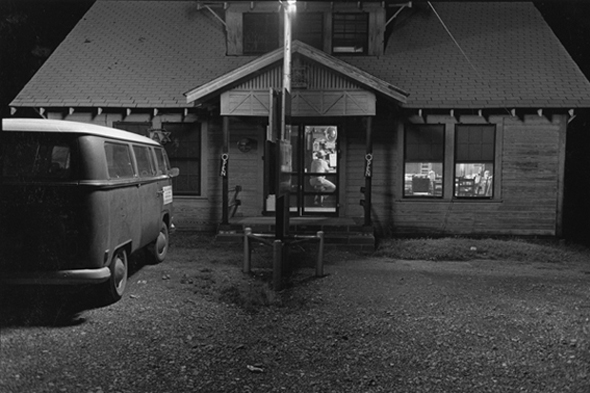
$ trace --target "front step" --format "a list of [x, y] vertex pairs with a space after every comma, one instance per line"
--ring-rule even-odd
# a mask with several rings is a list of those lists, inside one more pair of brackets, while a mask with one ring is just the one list
[[[365, 226], [357, 224], [353, 220], [336, 222], [338, 220], [321, 220], [299, 221], [291, 220], [289, 228], [289, 235], [294, 236], [314, 236], [320, 231], [324, 231], [324, 247], [329, 248], [336, 247], [340, 249], [344, 248], [350, 250], [365, 252], [371, 252], [375, 250], [375, 243], [374, 230], [372, 226]], [[275, 231], [274, 220], [243, 220], [242, 222], [232, 223], [225, 225], [220, 225], [217, 232], [216, 240], [222, 242], [242, 242], [245, 228], [251, 228], [253, 234], [259, 234], [274, 235]]]

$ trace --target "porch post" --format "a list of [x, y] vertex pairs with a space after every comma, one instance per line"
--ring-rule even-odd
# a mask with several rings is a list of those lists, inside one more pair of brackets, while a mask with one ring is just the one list
[[372, 226], [371, 214], [372, 200], [371, 202], [372, 191], [371, 186], [372, 188], [373, 154], [372, 125], [372, 117], [366, 117], [366, 144], [365, 165], [364, 178], [365, 176], [364, 199], [364, 226]]
[[221, 167], [222, 187], [222, 225], [229, 225], [229, 194], [228, 172], [229, 154], [229, 116], [223, 116], [223, 123], [222, 128], [223, 138], [223, 142], [221, 158]]

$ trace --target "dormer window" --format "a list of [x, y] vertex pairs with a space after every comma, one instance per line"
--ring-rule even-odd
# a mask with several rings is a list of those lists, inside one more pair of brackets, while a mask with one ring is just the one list
[[279, 30], [279, 15], [276, 13], [243, 13], [243, 50], [245, 55], [250, 55], [263, 54], [278, 48], [279, 46], [278, 34]]
[[369, 26], [367, 13], [335, 13], [333, 16], [332, 53], [337, 54], [366, 54], [368, 45], [368, 34]]
[[[360, 8], [357, 3], [349, 2], [338, 3], [322, 2], [308, 2], [297, 11], [293, 19], [292, 30], [292, 38], [305, 43], [327, 53], [335, 55], [364, 55], [377, 56], [383, 54], [383, 43], [385, 27], [385, 9], [382, 2], [364, 3]], [[260, 56], [283, 46], [283, 15], [275, 2], [246, 2], [230, 1], [225, 12], [225, 22], [227, 42], [227, 55]]]
[[323, 13], [300, 13], [295, 17], [293, 25], [293, 38], [323, 51]]

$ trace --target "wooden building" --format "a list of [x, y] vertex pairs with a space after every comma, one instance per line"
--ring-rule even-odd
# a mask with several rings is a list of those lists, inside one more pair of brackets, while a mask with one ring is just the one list
[[[497, 2], [470, 3], [462, 2], [404, 3], [387, 1], [299, 2], [293, 23], [291, 121], [290, 138], [292, 149], [290, 208], [293, 221], [311, 227], [313, 223], [336, 223], [328, 229], [339, 232], [338, 224], [381, 235], [440, 234], [561, 236], [562, 229], [565, 151], [568, 122], [579, 108], [590, 108], [590, 84], [531, 3]], [[178, 228], [233, 231], [238, 223], [259, 224], [274, 216], [275, 197], [268, 181], [274, 167], [267, 148], [273, 89], [281, 89], [283, 66], [283, 16], [277, 1], [97, 1], [11, 104], [13, 117], [38, 116], [102, 124], [148, 135], [161, 141], [181, 173], [175, 184], [175, 222]], [[319, 174], [316, 160], [321, 152], [329, 172]], [[333, 184], [334, 188], [318, 185], [318, 175]]]

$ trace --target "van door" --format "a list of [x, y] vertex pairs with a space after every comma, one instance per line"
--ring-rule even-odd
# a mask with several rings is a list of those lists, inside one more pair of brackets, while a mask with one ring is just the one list
[[138, 187], [139, 195], [139, 202], [141, 205], [141, 247], [148, 244], [156, 239], [159, 233], [162, 208], [162, 199], [156, 175], [156, 168], [153, 157], [149, 146], [133, 145], [133, 151], [135, 156], [140, 183]]

